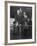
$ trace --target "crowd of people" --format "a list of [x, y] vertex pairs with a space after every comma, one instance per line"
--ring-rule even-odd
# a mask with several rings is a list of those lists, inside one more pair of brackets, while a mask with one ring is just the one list
[[32, 18], [29, 18], [25, 11], [23, 12], [21, 8], [17, 10], [17, 15], [15, 15], [14, 21], [13, 21], [11, 26], [9, 27], [11, 27], [10, 30], [10, 39], [25, 39], [32, 38]]

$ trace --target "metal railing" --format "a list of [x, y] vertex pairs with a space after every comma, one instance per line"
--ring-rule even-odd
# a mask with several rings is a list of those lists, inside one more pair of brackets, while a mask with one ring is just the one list
[[[25, 28], [26, 26], [27, 30], [29, 26], [31, 27], [33, 25], [27, 25], [28, 26], [22, 25], [18, 25], [19, 28], [19, 39], [21, 39], [21, 26]], [[10, 28], [13, 32], [14, 30], [13, 30], [15, 26], [16, 29], [17, 27], [15, 25], [15, 24], [11, 26], [10, 27]], [[15, 30], [17, 32], [18, 30]], [[18, 35], [17, 36], [18, 38]]]

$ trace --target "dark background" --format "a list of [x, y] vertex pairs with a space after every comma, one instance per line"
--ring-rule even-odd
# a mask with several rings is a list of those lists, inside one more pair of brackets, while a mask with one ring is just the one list
[[13, 17], [17, 14], [17, 10], [20, 8], [21, 8], [23, 12], [25, 11], [27, 15], [32, 16], [32, 7], [28, 7], [16, 6], [10, 6], [10, 18], [15, 18]]

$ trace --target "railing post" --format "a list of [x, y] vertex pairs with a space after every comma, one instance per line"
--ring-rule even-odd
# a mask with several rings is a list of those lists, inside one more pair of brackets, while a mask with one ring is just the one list
[[21, 23], [19, 26], [19, 39], [21, 39]]

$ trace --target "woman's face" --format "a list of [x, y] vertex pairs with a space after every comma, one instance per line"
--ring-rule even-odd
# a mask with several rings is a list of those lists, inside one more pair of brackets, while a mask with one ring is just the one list
[[20, 11], [18, 9], [17, 11], [17, 15], [19, 15]]
[[26, 18], [27, 18], [26, 12], [23, 13], [25, 19]]

